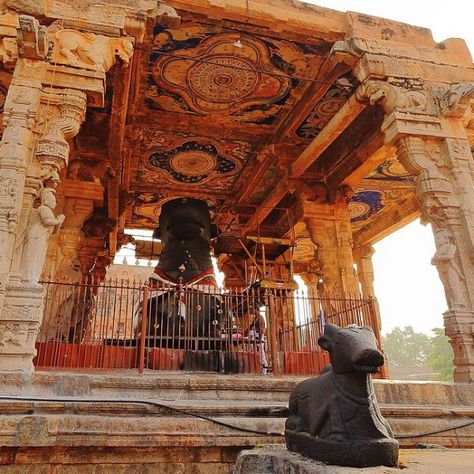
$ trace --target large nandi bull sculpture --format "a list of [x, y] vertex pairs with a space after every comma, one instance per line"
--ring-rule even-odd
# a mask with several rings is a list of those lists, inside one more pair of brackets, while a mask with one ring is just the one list
[[212, 294], [217, 290], [210, 250], [210, 245], [213, 234], [209, 210], [206, 202], [194, 199], [175, 199], [164, 204], [161, 211], [158, 228], [154, 235], [162, 241], [162, 249], [158, 264], [151, 278], [152, 285], [148, 307], [147, 335], [150, 345], [164, 344], [177, 346], [183, 339], [194, 338], [201, 341], [218, 339], [223, 327], [225, 311], [220, 297]]

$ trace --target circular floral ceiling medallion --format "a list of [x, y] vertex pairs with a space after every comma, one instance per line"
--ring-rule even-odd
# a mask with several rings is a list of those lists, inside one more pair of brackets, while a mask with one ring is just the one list
[[188, 83], [192, 91], [199, 97], [207, 101], [221, 103], [227, 103], [241, 100], [253, 92], [258, 83], [258, 75], [252, 63], [246, 59], [223, 55], [214, 55], [205, 60], [197, 63], [188, 70]]
[[206, 180], [211, 176], [220, 175], [227, 175], [236, 171], [237, 167], [236, 162], [221, 155], [213, 144], [205, 144], [194, 141], [190, 141], [182, 144], [175, 148], [165, 151], [157, 151], [151, 154], [148, 158], [148, 163], [154, 168], [159, 168], [166, 171], [175, 181], [187, 184], [197, 184]]
[[217, 164], [217, 159], [210, 154], [202, 151], [183, 151], [173, 156], [170, 160], [170, 166], [175, 172], [189, 176], [200, 176], [205, 175], [214, 170]]

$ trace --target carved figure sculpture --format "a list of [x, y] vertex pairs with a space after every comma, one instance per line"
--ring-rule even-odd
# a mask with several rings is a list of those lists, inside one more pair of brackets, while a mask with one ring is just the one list
[[26, 344], [28, 337], [28, 329], [21, 324], [17, 323], [15, 324], [11, 323], [7, 323], [6, 325], [0, 327], [0, 348], [9, 344], [22, 347]]
[[[66, 60], [68, 64], [105, 71], [109, 70], [111, 66], [115, 63], [117, 58], [121, 60], [124, 65], [128, 66], [129, 62], [134, 50], [133, 43], [127, 38], [109, 38], [97, 35], [90, 35], [70, 29], [63, 29], [55, 33], [56, 42], [55, 47]], [[53, 60], [61, 61], [56, 52]], [[104, 41], [106, 44], [104, 49]]]
[[459, 268], [456, 261], [456, 254], [457, 250], [455, 245], [450, 242], [448, 230], [441, 228], [435, 230], [435, 241], [437, 249], [431, 261], [437, 268], [442, 282], [444, 286], [447, 300], [450, 307], [463, 306], [463, 297], [461, 289], [461, 283], [464, 278], [462, 272]]
[[33, 284], [37, 283], [43, 267], [45, 259], [48, 239], [51, 234], [56, 232], [64, 221], [65, 215], [55, 216], [53, 210], [56, 206], [55, 191], [53, 188], [42, 188], [40, 192], [40, 197], [41, 203], [39, 207], [31, 210], [26, 231], [21, 264], [22, 274], [22, 280]]
[[376, 400], [370, 373], [377, 372], [379, 367], [383, 365], [384, 357], [377, 347], [377, 343], [372, 329], [367, 326], [350, 326], [343, 328], [326, 323], [323, 334], [317, 343], [330, 354], [331, 368], [318, 377], [310, 378], [296, 385], [291, 394], [289, 404], [289, 417], [286, 422], [285, 433], [287, 448], [303, 455], [326, 463], [359, 467], [383, 465], [395, 467], [398, 463], [398, 443], [394, 438], [388, 422], [382, 417]]

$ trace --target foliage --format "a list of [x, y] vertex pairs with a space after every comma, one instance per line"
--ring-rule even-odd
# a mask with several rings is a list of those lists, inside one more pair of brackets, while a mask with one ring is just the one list
[[448, 338], [444, 333], [444, 329], [440, 328], [434, 328], [432, 338], [425, 334], [415, 332], [410, 325], [402, 329], [397, 326], [383, 338], [383, 347], [390, 366], [394, 368], [431, 368], [435, 373], [434, 380], [445, 381], [452, 381], [453, 377], [453, 352]]
[[383, 345], [384, 351], [391, 366], [396, 367], [424, 367], [426, 363], [427, 358], [430, 348], [430, 338], [425, 334], [415, 332], [411, 326], [408, 326], [403, 329], [396, 327], [383, 338]]
[[427, 366], [433, 369], [436, 373], [434, 380], [445, 381], [453, 381], [453, 371], [454, 367], [453, 362], [453, 351], [448, 338], [444, 333], [444, 329], [440, 328], [434, 328], [433, 330], [434, 336], [430, 339], [431, 343], [431, 348], [428, 354], [427, 362]]

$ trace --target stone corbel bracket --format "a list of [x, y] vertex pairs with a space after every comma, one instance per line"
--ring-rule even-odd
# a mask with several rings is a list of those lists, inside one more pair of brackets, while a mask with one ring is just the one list
[[106, 73], [118, 60], [125, 66], [129, 65], [134, 49], [132, 38], [127, 37], [111, 38], [106, 36], [86, 33], [72, 29], [60, 29], [59, 31], [53, 32], [49, 36], [53, 46], [51, 58], [51, 62], [55, 64], [60, 64], [77, 68], [96, 71]]
[[361, 102], [367, 102], [371, 105], [378, 105], [382, 106], [386, 114], [382, 127], [385, 137], [386, 144], [392, 143], [395, 138], [401, 135], [418, 135], [432, 137], [444, 137], [445, 133], [438, 112], [438, 108], [433, 94], [421, 80], [397, 78], [389, 78], [385, 81], [370, 79], [360, 85], [356, 92], [356, 99]]
[[67, 166], [69, 158], [69, 144], [67, 140], [77, 134], [81, 124], [85, 117], [87, 102], [86, 93], [75, 90], [65, 90], [45, 93], [42, 101], [47, 108], [52, 107], [56, 108], [57, 112], [53, 119], [46, 123], [45, 132], [38, 141], [36, 149], [36, 156], [41, 165], [43, 175], [59, 173], [61, 169]]
[[441, 115], [448, 117], [461, 118], [464, 114], [470, 105], [472, 100], [474, 99], [474, 82], [468, 82], [466, 83], [452, 84], [448, 86], [438, 86], [438, 88], [433, 92], [437, 99], [437, 104]]
[[19, 25], [17, 29], [17, 35], [18, 53], [19, 57], [33, 59], [43, 59], [47, 56], [48, 50], [47, 30], [45, 26], [40, 25], [38, 21], [34, 17], [26, 15], [19, 15]]

